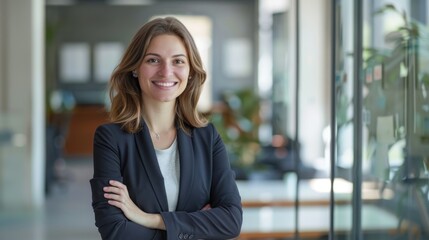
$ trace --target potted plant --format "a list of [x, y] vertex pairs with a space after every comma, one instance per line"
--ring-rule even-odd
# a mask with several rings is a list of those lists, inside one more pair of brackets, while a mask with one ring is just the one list
[[225, 143], [230, 156], [231, 163], [237, 174], [237, 179], [246, 179], [249, 173], [254, 167], [255, 157], [260, 149], [260, 145], [258, 135], [259, 128], [261, 121], [259, 110], [260, 110], [260, 97], [251, 89], [244, 89], [236, 91], [228, 91], [223, 93], [221, 102], [213, 108], [210, 114], [211, 121], [216, 127]]

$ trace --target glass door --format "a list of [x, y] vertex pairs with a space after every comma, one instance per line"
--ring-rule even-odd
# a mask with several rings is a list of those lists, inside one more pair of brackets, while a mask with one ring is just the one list
[[[383, 1], [358, 0], [352, 1], [338, 0], [333, 2], [333, 9], [335, 13], [334, 25], [335, 47], [334, 53], [335, 77], [334, 85], [335, 127], [332, 133], [335, 138], [332, 161], [333, 184], [332, 224], [334, 239], [429, 239], [429, 48], [428, 1], [395, 0]], [[344, 189], [339, 187], [343, 182], [347, 183]], [[349, 201], [338, 201], [344, 198]]]

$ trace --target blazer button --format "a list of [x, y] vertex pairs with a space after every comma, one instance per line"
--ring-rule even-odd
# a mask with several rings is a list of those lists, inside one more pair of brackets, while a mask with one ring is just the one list
[[179, 239], [183, 239], [183, 234], [181, 232], [178, 236]]
[[184, 239], [188, 239], [188, 236], [190, 235], [186, 234], [184, 235]]
[[191, 234], [189, 235], [189, 239], [193, 239], [194, 236]]

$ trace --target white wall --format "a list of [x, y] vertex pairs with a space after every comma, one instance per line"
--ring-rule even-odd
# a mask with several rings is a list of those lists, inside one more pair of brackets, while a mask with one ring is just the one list
[[44, 0], [27, 1], [23, 0], [1, 0], [0, 5], [1, 12], [0, 23], [0, 33], [1, 37], [0, 46], [0, 86], [2, 95], [0, 105], [1, 117], [0, 128], [12, 130], [14, 134], [10, 142], [0, 146], [0, 209], [29, 208], [42, 206], [44, 201], [45, 118], [44, 97]]
[[[330, 95], [331, 81], [330, 77], [331, 61], [330, 12], [330, 1], [310, 0], [299, 0], [300, 12], [300, 58], [299, 81], [300, 87], [299, 98], [299, 138], [301, 145], [301, 156], [303, 161], [309, 163], [309, 165], [314, 166], [314, 162], [324, 156], [324, 146], [322, 138], [322, 131], [330, 122]], [[329, 162], [324, 163], [329, 167]]]

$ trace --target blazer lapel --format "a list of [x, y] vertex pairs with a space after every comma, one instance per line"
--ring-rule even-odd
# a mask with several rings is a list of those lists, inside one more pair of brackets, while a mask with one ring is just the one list
[[168, 211], [168, 205], [167, 198], [165, 190], [164, 181], [159, 166], [152, 141], [147, 126], [143, 123], [143, 127], [141, 131], [135, 134], [135, 139], [137, 147], [139, 153], [143, 168], [148, 176], [149, 181], [156, 196], [158, 202], [162, 211]]
[[180, 166], [180, 186], [177, 206], [177, 210], [181, 210], [185, 209], [186, 205], [189, 201], [189, 197], [192, 195], [191, 193], [194, 175], [194, 158], [193, 145], [191, 137], [178, 127], [177, 132]]

